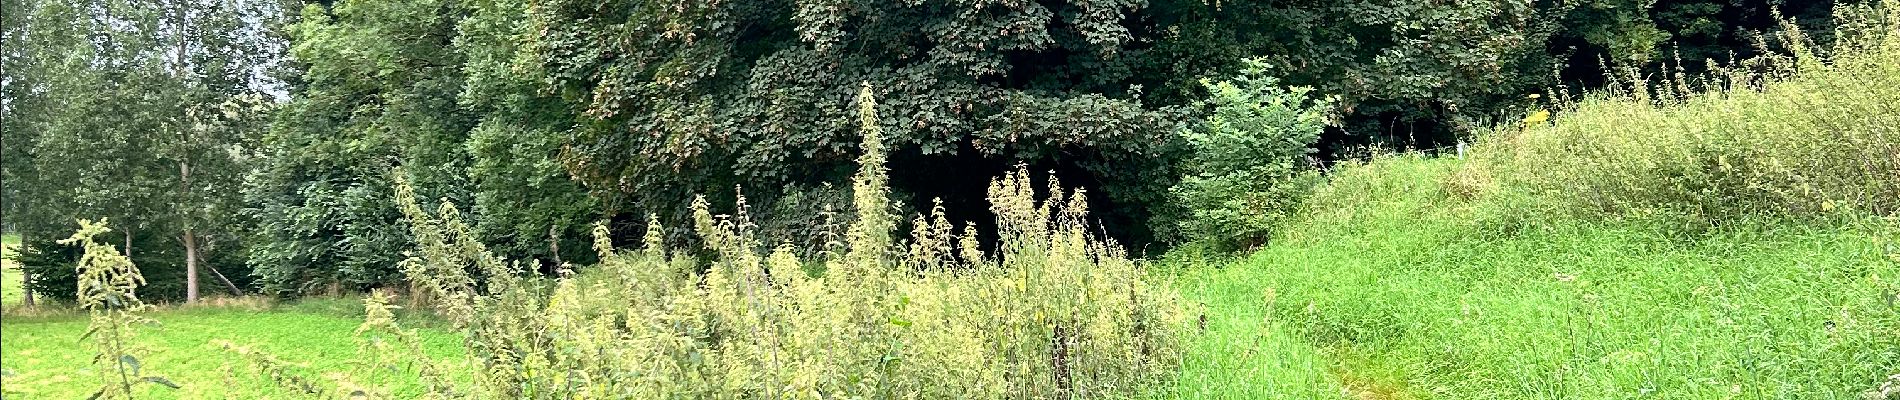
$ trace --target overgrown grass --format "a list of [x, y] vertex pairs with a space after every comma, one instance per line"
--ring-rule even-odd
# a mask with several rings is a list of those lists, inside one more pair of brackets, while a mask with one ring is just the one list
[[[154, 385], [136, 388], [139, 398], [166, 399], [259, 398], [300, 398], [263, 379], [235, 354], [211, 344], [218, 339], [241, 343], [288, 361], [299, 371], [348, 371], [367, 356], [359, 353], [353, 333], [363, 320], [363, 306], [357, 299], [312, 299], [293, 303], [272, 305], [262, 300], [247, 299], [211, 306], [163, 309], [148, 314], [161, 325], [139, 327], [140, 358], [147, 373], [164, 376], [182, 386], [175, 390]], [[98, 387], [92, 381], [93, 355], [79, 341], [89, 322], [81, 311], [49, 309], [35, 315], [5, 315], [0, 334], [6, 340], [0, 348], [0, 369], [6, 370], [5, 391], [7, 398], [83, 399]], [[425, 352], [436, 359], [460, 359], [460, 337], [435, 329], [420, 329]], [[433, 325], [428, 316], [412, 315], [403, 318], [412, 325]]]
[[1510, 126], [1481, 140], [1467, 169], [1452, 177], [1461, 195], [1502, 208], [1498, 212], [1564, 219], [1640, 219], [1671, 224], [1671, 229], [1701, 231], [1745, 221], [1827, 220], [1840, 212], [1882, 215], [1900, 213], [1900, 121], [1900, 2], [1884, 0], [1876, 6], [1840, 3], [1837, 40], [1823, 52], [1790, 22], [1777, 38], [1793, 55], [1758, 59], [1706, 79], [1682, 76], [1626, 74], [1623, 89], [1589, 93], [1575, 104], [1559, 98], [1556, 118], [1549, 123], [1531, 120], [1521, 126]]
[[1298, 336], [1299, 331], [1285, 321], [1268, 317], [1277, 298], [1265, 290], [1264, 275], [1251, 268], [1210, 268], [1216, 265], [1203, 265], [1182, 276], [1177, 284], [1186, 299], [1205, 309], [1205, 318], [1194, 321], [1198, 332], [1183, 358], [1183, 370], [1174, 391], [1157, 394], [1156, 398], [1203, 399], [1338, 399], [1343, 387], [1338, 377], [1327, 372], [1330, 361], [1310, 343]]
[[[1385, 160], [1339, 175], [1330, 190], [1358, 206], [1331, 208], [1292, 228], [1285, 240], [1227, 268], [1191, 272], [1188, 282], [1217, 282], [1215, 291], [1188, 284], [1190, 299], [1208, 302], [1211, 317], [1278, 329], [1243, 328], [1265, 334], [1222, 334], [1218, 324], [1202, 346], [1238, 349], [1262, 342], [1293, 349], [1282, 361], [1251, 380], [1308, 381], [1322, 373], [1328, 376], [1294, 397], [1327, 398], [1334, 385], [1381, 394], [1371, 398], [1614, 398], [1656, 395], [1671, 398], [1849, 398], [1873, 388], [1900, 369], [1900, 308], [1895, 307], [1900, 269], [1880, 247], [1878, 225], [1747, 227], [1687, 240], [1646, 226], [1610, 223], [1549, 225], [1508, 235], [1490, 231], [1454, 206], [1437, 182], [1459, 168], [1459, 161], [1408, 156]], [[1227, 373], [1191, 361], [1188, 375]], [[1324, 361], [1302, 365], [1313, 351]], [[1308, 347], [1280, 345], [1291, 340]]]
[[[1842, 40], [1831, 57], [1816, 55], [1791, 28], [1784, 36], [1795, 56], [1754, 66], [1773, 72], [1766, 76], [1731, 75], [1700, 91], [1679, 76], [1664, 83], [1631, 81], [1640, 90], [1590, 94], [1576, 104], [1557, 104], [1557, 119], [1530, 118], [1484, 139], [1467, 160], [1410, 155], [1390, 156], [1337, 170], [1268, 248], [1236, 262], [1187, 270], [1180, 285], [1189, 301], [1207, 304], [1207, 327], [1186, 363], [1182, 391], [1253, 389], [1262, 398], [1361, 398], [1889, 398], [1900, 390], [1900, 231], [1892, 217], [1900, 207], [1900, 88], [1900, 13], [1892, 0], [1875, 9], [1844, 5]], [[1273, 349], [1280, 353], [1256, 358], [1255, 349]]]

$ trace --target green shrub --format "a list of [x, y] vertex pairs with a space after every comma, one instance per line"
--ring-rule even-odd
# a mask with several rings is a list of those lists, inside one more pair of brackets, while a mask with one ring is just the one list
[[1195, 129], [1182, 132], [1195, 151], [1187, 161], [1188, 173], [1173, 190], [1188, 216], [1179, 220], [1180, 229], [1190, 238], [1228, 248], [1250, 248], [1267, 243], [1272, 226], [1290, 214], [1299, 199], [1314, 186], [1318, 177], [1308, 158], [1327, 124], [1331, 100], [1311, 100], [1311, 87], [1282, 87], [1277, 79], [1267, 75], [1270, 65], [1251, 59], [1242, 74], [1229, 81], [1203, 82], [1211, 95], [1202, 105], [1213, 110], [1206, 123]]
[[[443, 315], [465, 332], [474, 381], [469, 388], [433, 386], [434, 397], [517, 398], [1129, 398], [1169, 381], [1177, 368], [1183, 312], [1173, 292], [1152, 282], [1122, 248], [1088, 233], [1086, 204], [1080, 192], [1067, 193], [1051, 178], [1047, 198], [1038, 198], [1025, 167], [994, 182], [988, 194], [1002, 236], [995, 250], [985, 255], [970, 232], [947, 223], [940, 206], [918, 220], [909, 240], [900, 239], [883, 168], [885, 158], [869, 88], [860, 95], [865, 151], [851, 189], [855, 215], [841, 242], [829, 243], [817, 260], [800, 260], [789, 243], [766, 249], [741, 198], [733, 216], [713, 216], [703, 199], [693, 203], [696, 230], [713, 255], [703, 270], [690, 259], [664, 249], [656, 217], [640, 251], [616, 250], [604, 225], [595, 229], [600, 265], [550, 280], [523, 274], [519, 267], [488, 254], [450, 204], [435, 214], [423, 211], [406, 185], [399, 185], [399, 202], [409, 219], [419, 248], [402, 270], [435, 298]], [[807, 263], [823, 264], [820, 272], [808, 272]]]

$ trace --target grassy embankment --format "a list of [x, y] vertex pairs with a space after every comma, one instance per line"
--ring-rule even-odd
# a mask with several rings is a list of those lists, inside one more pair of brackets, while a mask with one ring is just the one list
[[1655, 395], [1672, 398], [1854, 398], [1900, 370], [1900, 310], [1894, 304], [1900, 266], [1885, 257], [1873, 226], [1758, 226], [1687, 239], [1640, 226], [1579, 223], [1506, 235], [1469, 223], [1432, 200], [1437, 180], [1457, 169], [1459, 161], [1402, 157], [1367, 166], [1367, 178], [1399, 184], [1382, 188], [1364, 205], [1318, 217], [1276, 245], [1221, 268], [1197, 268], [1186, 273], [1181, 285], [1192, 300], [1207, 304], [1210, 329], [1184, 373], [1186, 392], [1207, 391], [1207, 398], [1337, 398], [1342, 386], [1363, 398], [1616, 398]]
[[1594, 94], [1578, 102], [1557, 104], [1556, 118], [1503, 129], [1483, 139], [1467, 158], [1396, 155], [1335, 171], [1296, 221], [1283, 228], [1271, 246], [1231, 262], [1185, 268], [1179, 284], [1190, 300], [1206, 305], [1208, 331], [1185, 367], [1182, 393], [1195, 398], [1437, 398], [1861, 398], [1900, 374], [1900, 233], [1891, 217], [1900, 207], [1900, 55], [1900, 17], [1889, 18], [1827, 63], [1808, 56], [1795, 63], [1800, 71], [1760, 88], [1631, 95]]

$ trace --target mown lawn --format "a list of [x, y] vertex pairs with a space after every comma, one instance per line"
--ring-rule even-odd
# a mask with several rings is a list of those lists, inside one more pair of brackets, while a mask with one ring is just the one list
[[[359, 301], [319, 299], [284, 305], [264, 305], [252, 299], [232, 305], [160, 310], [148, 314], [161, 325], [141, 328], [138, 341], [143, 347], [138, 357], [146, 374], [163, 376], [182, 386], [176, 390], [148, 384], [139, 390], [142, 399], [190, 399], [284, 397], [281, 388], [254, 372], [252, 365], [237, 355], [211, 343], [220, 339], [257, 349], [290, 363], [293, 368], [317, 380], [331, 379], [324, 374], [352, 370], [362, 358], [352, 333], [363, 320]], [[6, 315], [0, 329], [5, 344], [0, 347], [0, 369], [6, 370], [5, 391], [7, 398], [40, 399], [83, 399], [99, 387], [90, 350], [80, 338], [87, 328], [86, 315], [68, 310], [38, 310], [36, 315]], [[423, 328], [424, 351], [436, 359], [459, 363], [460, 339], [437, 329]], [[417, 318], [407, 318], [415, 325], [428, 322]]]
[[1508, 234], [1472, 219], [1432, 188], [1454, 162], [1442, 160], [1397, 160], [1380, 167], [1382, 178], [1351, 207], [1334, 208], [1293, 226], [1280, 242], [1231, 265], [1191, 267], [1180, 283], [1191, 300], [1206, 304], [1210, 323], [1183, 375], [1191, 394], [1206, 386], [1248, 391], [1239, 397], [1338, 398], [1342, 390], [1357, 398], [1697, 398], [1857, 398], [1900, 370], [1900, 269], [1875, 237], [1885, 234], [1877, 225], [1852, 223], [1831, 227], [1775, 225], [1687, 236], [1662, 234], [1636, 225], [1533, 225]]

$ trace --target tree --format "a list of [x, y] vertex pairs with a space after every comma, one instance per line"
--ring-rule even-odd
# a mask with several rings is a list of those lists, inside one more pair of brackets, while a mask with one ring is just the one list
[[1205, 106], [1211, 110], [1206, 123], [1182, 133], [1195, 150], [1185, 163], [1187, 173], [1173, 191], [1188, 215], [1176, 220], [1187, 237], [1229, 250], [1247, 249], [1266, 244], [1275, 225], [1294, 212], [1306, 192], [1318, 184], [1311, 179], [1318, 173], [1311, 165], [1315, 145], [1329, 122], [1330, 99], [1311, 99], [1312, 87], [1281, 87], [1272, 65], [1249, 59], [1241, 75], [1226, 81], [1203, 81], [1210, 94]]
[[244, 190], [248, 215], [258, 223], [249, 261], [268, 292], [293, 294], [325, 286], [359, 288], [394, 283], [398, 276], [394, 267], [409, 239], [391, 199], [390, 171], [402, 166], [425, 197], [467, 202], [469, 161], [463, 146], [476, 119], [456, 102], [463, 87], [462, 58], [452, 47], [456, 24], [467, 11], [456, 1], [353, 0], [336, 2], [330, 7], [311, 3], [299, 10], [285, 30], [293, 44], [288, 52], [293, 68], [292, 100], [281, 107], [259, 144], [264, 157], [248, 178]]
[[[26, 0], [16, 1], [0, 1], [0, 71], [6, 71], [0, 78], [0, 182], [5, 182], [0, 187], [0, 230], [13, 233], [24, 233], [21, 223], [22, 213], [28, 211], [21, 196], [24, 187], [31, 177], [32, 153], [26, 150], [32, 147], [32, 140], [38, 136], [34, 124], [26, 122], [31, 116], [40, 115], [37, 111], [42, 105], [33, 90], [35, 73], [22, 73], [35, 66], [25, 44], [28, 38], [27, 15], [32, 9]], [[23, 302], [28, 305], [34, 305], [33, 290], [23, 290]], [[32, 283], [32, 276], [27, 274], [23, 276], [23, 282]]]
[[[38, 104], [35, 116], [22, 120], [31, 143], [23, 152], [30, 155], [10, 165], [20, 179], [13, 196], [34, 201], [34, 207], [15, 206], [23, 234], [46, 239], [77, 218], [107, 216], [122, 221], [127, 256], [140, 257], [149, 246], [134, 244], [170, 235], [146, 237], [148, 233], [173, 232], [183, 250], [186, 300], [196, 300], [196, 274], [209, 238], [228, 241], [238, 229], [238, 221], [229, 218], [236, 205], [230, 186], [238, 174], [245, 135], [264, 100], [258, 72], [270, 56], [262, 41], [245, 30], [269, 3], [178, 0], [165, 2], [29, 3], [25, 24], [31, 33], [21, 46], [27, 104]], [[47, 240], [33, 239], [29, 253], [56, 254]], [[57, 269], [58, 263], [41, 263], [39, 269]], [[43, 289], [56, 282], [36, 282]], [[173, 254], [163, 249], [151, 255]]]
[[1362, 145], [1426, 148], [1449, 142], [1460, 134], [1488, 127], [1497, 108], [1554, 84], [1551, 69], [1566, 60], [1547, 47], [1553, 35], [1564, 28], [1562, 17], [1575, 5], [1567, 1], [1513, 1], [1499, 0], [1444, 2], [1381, 0], [1357, 2], [1317, 1], [1240, 1], [1158, 0], [1147, 28], [1155, 38], [1138, 67], [1141, 76], [1155, 77], [1150, 85], [1161, 88], [1153, 99], [1164, 104], [1189, 103], [1207, 94], [1196, 79], [1233, 76], [1244, 68], [1241, 60], [1255, 56], [1283, 68], [1279, 73], [1286, 84], [1313, 87], [1317, 93], [1339, 96], [1340, 124], [1321, 139], [1322, 156], [1332, 156]]
[[517, 259], [532, 258], [556, 264], [565, 262], [590, 263], [597, 255], [590, 250], [590, 227], [603, 216], [598, 202], [577, 182], [570, 178], [560, 156], [567, 137], [561, 129], [576, 122], [579, 111], [559, 97], [542, 92], [538, 83], [544, 71], [527, 69], [515, 62], [536, 32], [523, 22], [530, 2], [491, 0], [467, 2], [472, 13], [458, 24], [455, 48], [464, 58], [467, 81], [458, 101], [481, 119], [469, 134], [465, 148], [472, 161], [467, 175], [473, 186], [476, 229], [497, 251]]
[[1805, 22], [1826, 23], [1832, 2], [1678, 0], [1486, 1], [1437, 2], [1404, 0], [1340, 1], [1156, 0], [1136, 28], [1140, 60], [1132, 63], [1139, 83], [1156, 89], [1147, 99], [1152, 104], [1189, 104], [1207, 95], [1196, 79], [1233, 76], [1243, 69], [1242, 59], [1258, 56], [1284, 68], [1281, 75], [1287, 84], [1314, 87], [1317, 93], [1339, 96], [1340, 123], [1321, 138], [1322, 157], [1349, 157], [1357, 146], [1431, 149], [1514, 119], [1526, 96], [1565, 85], [1574, 90], [1604, 85], [1607, 64], [1653, 68], [1683, 66], [1686, 72], [1706, 71], [1707, 61], [1728, 62], [1754, 55], [1753, 33], [1776, 28], [1772, 10], [1778, 7]]

